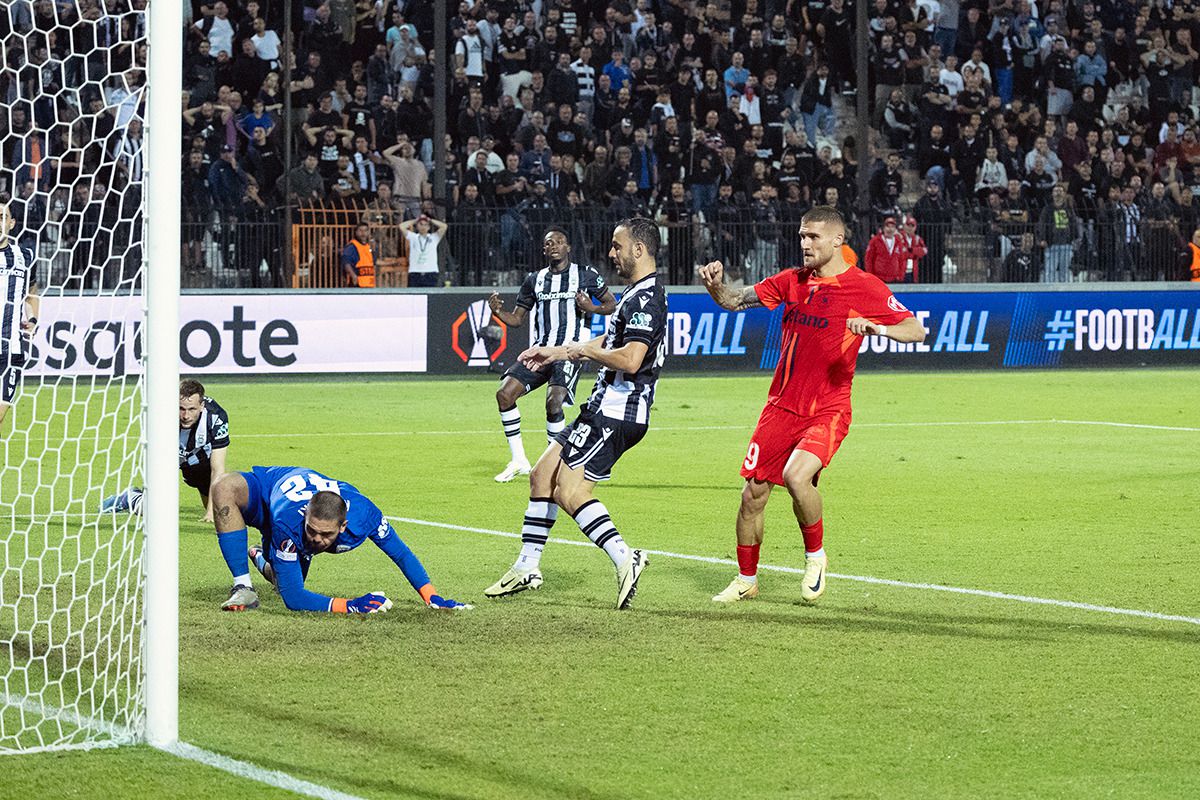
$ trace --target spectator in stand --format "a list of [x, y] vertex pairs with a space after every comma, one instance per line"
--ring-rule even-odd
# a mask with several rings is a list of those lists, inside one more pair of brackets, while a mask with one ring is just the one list
[[831, 80], [829, 66], [823, 62], [804, 82], [800, 90], [800, 110], [808, 140], [816, 143], [818, 132], [827, 137], [833, 136], [834, 120], [832, 108], [832, 98], [833, 84]]
[[1039, 275], [1037, 256], [1034, 250], [1034, 235], [1027, 232], [1020, 237], [1018, 247], [1012, 249], [998, 266], [993, 261], [993, 268], [989, 269], [989, 280], [995, 282], [1016, 282], [1023, 283], [1036, 282]]
[[304, 158], [301, 164], [293, 169], [287, 174], [286, 181], [287, 193], [292, 203], [301, 206], [308, 206], [319, 204], [325, 195], [325, 188], [324, 181], [318, 169], [318, 159], [316, 153], [309, 152]]
[[904, 281], [907, 257], [907, 250], [904, 236], [898, 231], [896, 217], [889, 216], [885, 218], [881, 229], [869, 242], [864, 259], [864, 268], [866, 272], [873, 274], [889, 284]]
[[1081, 228], [1078, 218], [1068, 205], [1065, 186], [1056, 184], [1051, 193], [1051, 203], [1042, 209], [1038, 221], [1039, 245], [1044, 253], [1044, 270], [1042, 276], [1042, 283], [1054, 283], [1069, 282], [1072, 278], [1071, 266], [1076, 248], [1081, 237]]
[[408, 287], [432, 287], [438, 285], [438, 246], [448, 230], [448, 224], [422, 214], [414, 220], [409, 220], [401, 223], [400, 228], [405, 237], [408, 255]]
[[946, 242], [949, 236], [953, 215], [952, 207], [943, 195], [940, 183], [934, 179], [926, 182], [925, 193], [915, 204], [914, 213], [918, 219], [917, 233], [925, 243], [927, 248], [926, 266], [921, 273], [921, 283], [941, 283], [943, 278], [943, 266], [947, 253]]
[[904, 239], [905, 257], [903, 283], [917, 283], [920, 270], [920, 262], [928, 253], [927, 245], [917, 231], [917, 220], [910, 215], [905, 220], [903, 229], [901, 233]]
[[691, 283], [696, 264], [695, 242], [696, 236], [696, 215], [686, 198], [684, 183], [675, 180], [670, 186], [669, 198], [661, 205], [655, 220], [667, 229], [667, 255], [669, 279], [672, 284]]
[[988, 146], [985, 151], [985, 157], [977, 175], [974, 191], [976, 198], [981, 202], [986, 203], [989, 195], [998, 194], [1006, 189], [1008, 180], [1006, 169], [999, 159], [998, 149], [994, 146]]

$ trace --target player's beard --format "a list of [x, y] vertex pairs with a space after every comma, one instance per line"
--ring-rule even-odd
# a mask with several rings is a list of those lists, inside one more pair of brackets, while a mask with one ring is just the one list
[[814, 251], [808, 251], [811, 255], [811, 260], [806, 256], [802, 265], [808, 269], [819, 270], [830, 262], [833, 254], [831, 250], [821, 261], [819, 254]]
[[619, 275], [623, 278], [629, 278], [634, 272], [636, 268], [636, 260], [632, 256], [628, 257], [619, 257], [616, 260], [616, 269]]

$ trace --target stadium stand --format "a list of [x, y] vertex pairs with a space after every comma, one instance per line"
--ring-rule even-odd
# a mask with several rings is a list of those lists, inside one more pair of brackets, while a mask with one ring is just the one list
[[[422, 213], [451, 222], [442, 250], [443, 280], [466, 284], [511, 284], [539, 259], [540, 232], [553, 223], [568, 228], [577, 252], [603, 267], [612, 219], [647, 212], [661, 223], [672, 283], [695, 283], [695, 264], [720, 255], [734, 275], [750, 281], [797, 260], [796, 220], [814, 203], [834, 202], [852, 222], [852, 243], [861, 254], [887, 218], [914, 219], [926, 253], [914, 273], [922, 283], [1026, 279], [1062, 281], [1186, 279], [1200, 193], [1197, 77], [1200, 6], [1188, 0], [1149, 3], [1138, 0], [869, 0], [870, 86], [854, 87], [854, 5], [847, 0], [471, 0], [449, 4], [448, 42], [434, 42], [434, 4], [425, 0], [294, 0], [292, 81], [284, 86], [283, 2], [193, 2], [187, 35], [181, 157], [186, 219], [181, 266], [189, 286], [316, 285], [334, 246], [366, 219], [383, 257], [403, 262], [403, 242], [391, 228]], [[9, 3], [0, 26], [37, 32], [41, 19], [111, 45], [121, 85], [92, 82], [87, 60], [71, 55], [63, 36], [8, 37], [1, 86], [10, 98], [34, 96], [37, 81], [80, 88], [39, 104], [13, 103], [1, 122], [7, 191], [23, 213], [61, 227], [63, 242], [82, 241], [56, 268], [112, 281], [140, 254], [122, 247], [123, 210], [94, 202], [85, 180], [44, 178], [51, 169], [96, 176], [96, 183], [136, 181], [140, 168], [139, 86], [143, 54], [126, 45], [144, 23], [145, 0]], [[433, 187], [433, 114], [447, 114], [447, 184]], [[853, 105], [858, 89], [871, 98], [871, 141], [857, 142]], [[434, 71], [441, 58], [450, 70], [447, 109], [433, 109]], [[1002, 266], [1030, 233], [1033, 267], [1015, 272]], [[112, 232], [97, 240], [78, 237], [89, 224]], [[869, 171], [868, 192], [857, 194], [858, 171]], [[78, 269], [102, 256], [107, 266], [99, 272]], [[291, 93], [292, 119], [284, 119], [284, 93]], [[290, 131], [294, 163], [283, 163]]]

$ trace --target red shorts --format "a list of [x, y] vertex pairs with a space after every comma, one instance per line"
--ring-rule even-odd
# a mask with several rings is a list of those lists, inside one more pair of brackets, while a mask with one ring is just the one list
[[784, 485], [783, 474], [786, 464], [794, 451], [801, 450], [814, 454], [820, 459], [823, 467], [828, 466], [848, 431], [851, 416], [848, 409], [810, 417], [803, 417], [773, 404], [768, 404], [763, 411], [751, 439], [740, 473], [744, 478], [768, 482], [777, 485]]

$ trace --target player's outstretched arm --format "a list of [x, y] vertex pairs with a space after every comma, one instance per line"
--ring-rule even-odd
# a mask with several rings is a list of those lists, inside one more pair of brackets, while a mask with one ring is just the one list
[[288, 610], [342, 613], [383, 613], [391, 608], [391, 602], [382, 592], [372, 592], [354, 599], [336, 598], [309, 591], [304, 588], [304, 577], [298, 561], [288, 561], [276, 557], [273, 562], [277, 578], [277, 586]]
[[620, 347], [611, 350], [605, 349], [603, 337], [598, 337], [584, 342], [565, 346], [567, 361], [590, 360], [612, 369], [628, 372], [636, 372], [644, 361], [649, 348], [646, 343], [639, 341], [631, 341]]
[[731, 311], [739, 311], [763, 305], [754, 287], [748, 286], [739, 290], [724, 284], [724, 265], [718, 260], [701, 267], [699, 273], [705, 287], [714, 301], [724, 308]]
[[440, 597], [430, 580], [426, 571], [418, 558], [396, 533], [389, 523], [381, 535], [371, 535], [371, 539], [399, 568], [427, 606], [440, 610], [449, 610], [470, 609], [471, 606], [449, 599]]
[[906, 318], [902, 322], [892, 325], [882, 325], [861, 317], [847, 319], [847, 328], [850, 332], [860, 336], [873, 335], [880, 335], [902, 343], [916, 343], [923, 342], [927, 335], [927, 331], [915, 317]]

